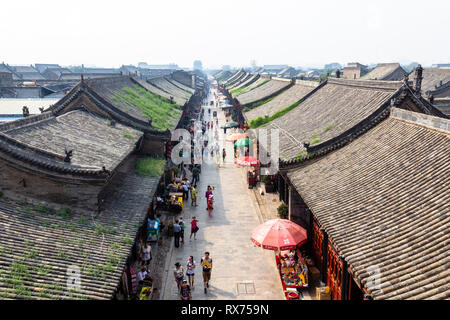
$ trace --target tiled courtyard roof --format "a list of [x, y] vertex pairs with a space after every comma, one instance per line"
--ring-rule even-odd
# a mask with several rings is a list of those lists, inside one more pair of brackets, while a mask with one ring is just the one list
[[258, 101], [268, 97], [281, 90], [287, 87], [291, 84], [290, 80], [287, 81], [271, 79], [271, 80], [257, 87], [252, 90], [237, 96], [237, 98], [241, 105], [244, 105]]
[[270, 101], [264, 104], [245, 113], [247, 120], [250, 121], [258, 117], [270, 116], [284, 108], [288, 107], [296, 102], [300, 100], [317, 87], [319, 83], [318, 82], [297, 80], [297, 84], [288, 89], [280, 94]]
[[100, 170], [104, 167], [109, 171], [113, 171], [122, 161], [126, 157], [135, 149], [138, 139], [142, 136], [142, 132], [129, 127], [117, 124], [113, 127], [106, 123], [106, 119], [95, 116], [87, 112], [81, 110], [77, 110], [55, 117], [51, 117], [12, 128], [3, 131], [4, 134], [30, 147], [53, 153], [65, 158], [65, 149], [69, 150], [73, 150], [73, 154], [71, 164], [82, 168], [96, 169]]
[[159, 77], [161, 78], [156, 78], [148, 80], [150, 83], [173, 96], [175, 96], [186, 101], [188, 101], [192, 94], [181, 89], [170, 82], [164, 77]]
[[401, 80], [401, 76], [395, 76], [395, 79], [391, 78], [400, 70], [401, 75], [402, 74], [406, 74], [406, 73], [401, 67], [399, 63], [380, 63], [371, 71], [360, 78], [360, 79], [365, 80]]
[[239, 84], [249, 75], [247, 72], [243, 71], [237, 75], [234, 79], [230, 80], [226, 83], [227, 88], [230, 89], [234, 87], [234, 86]]
[[[422, 74], [423, 78], [421, 88], [423, 94], [429, 91], [433, 91], [437, 89], [441, 86], [441, 81], [443, 85], [450, 82], [450, 69], [438, 68], [423, 68]], [[412, 81], [414, 80], [414, 69], [409, 76], [409, 80]]]
[[133, 79], [140, 84], [143, 87], [150, 92], [151, 92], [165, 98], [170, 99], [171, 96], [175, 102], [179, 105], [181, 106], [185, 104], [186, 100], [177, 96], [172, 95], [169, 93], [155, 86], [147, 81], [142, 80], [135, 78]]
[[[8, 202], [4, 199], [0, 199], [0, 281], [0, 299], [112, 299], [120, 282], [127, 258], [131, 251], [138, 228], [143, 223], [152, 197], [159, 179], [138, 176], [133, 173], [127, 176], [121, 186], [107, 201], [107, 209], [96, 216], [82, 215], [76, 212], [64, 211], [54, 212], [42, 207], [35, 207], [31, 205]], [[70, 269], [80, 268], [80, 290], [72, 290], [67, 284], [70, 279]]]
[[229, 86], [228, 89], [228, 90], [232, 90], [239, 87], [245, 83], [248, 82], [246, 81], [250, 79], [254, 76], [251, 74], [246, 72], [244, 76], [243, 76], [237, 81], [234, 84]]
[[450, 299], [449, 279], [450, 275], [449, 233], [450, 219], [450, 121], [448, 120], [394, 108], [391, 116], [346, 146], [317, 160], [304, 163], [299, 167], [288, 172], [288, 177], [328, 235], [338, 252], [347, 262], [357, 281], [376, 299]]
[[[78, 97], [85, 96], [101, 110], [101, 114], [106, 114], [113, 119], [124, 124], [155, 135], [166, 135], [168, 130], [174, 129], [178, 123], [181, 112], [181, 108], [178, 106], [164, 108], [172, 109], [167, 111], [157, 107], [151, 95], [145, 93], [158, 94], [148, 90], [148, 86], [142, 85], [143, 82], [130, 76], [113, 76], [111, 77], [90, 79], [79, 82], [72, 90], [55, 104], [50, 110], [55, 114], [59, 114], [67, 108], [73, 108], [77, 101]], [[154, 117], [150, 117], [147, 111], [149, 107], [153, 107]], [[164, 119], [160, 121], [159, 117], [167, 118], [169, 114], [169, 119]], [[152, 124], [148, 123], [151, 118]]]
[[227, 70], [223, 70], [214, 75], [214, 76], [217, 80], [219, 82], [225, 81], [230, 77], [234, 74], [233, 73]]
[[177, 87], [185, 91], [191, 93], [189, 94], [193, 94], [195, 93], [195, 89], [188, 86], [182, 83], [177, 81], [174, 79], [168, 78], [167, 80]]
[[245, 71], [243, 69], [239, 69], [231, 76], [227, 79], [222, 82], [224, 85], [228, 85], [227, 86], [232, 84], [244, 74], [245, 74]]
[[244, 81], [242, 82], [238, 85], [233, 88], [233, 89], [237, 89], [242, 88], [248, 86], [249, 86], [259, 79], [260, 77], [260, 75], [258, 74], [253, 74]]
[[311, 95], [297, 107], [285, 115], [270, 122], [266, 128], [273, 129], [280, 129], [279, 141], [280, 145], [280, 159], [287, 160], [297, 157], [304, 149], [303, 143], [308, 142], [312, 145], [326, 142], [350, 129], [371, 115], [391, 99], [396, 91], [402, 86], [402, 82], [372, 81], [333, 79], [328, 79], [327, 83]]
[[256, 80], [244, 88], [247, 90], [252, 90], [257, 87], [263, 84], [264, 83], [268, 82], [270, 79], [270, 77], [266, 76], [261, 76]]

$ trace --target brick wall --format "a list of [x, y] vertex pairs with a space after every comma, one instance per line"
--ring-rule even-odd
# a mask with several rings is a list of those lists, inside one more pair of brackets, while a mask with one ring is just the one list
[[98, 210], [98, 196], [102, 187], [105, 185], [100, 182], [84, 182], [80, 180], [70, 179], [70, 174], [66, 179], [62, 178], [51, 178], [44, 173], [40, 174], [17, 169], [4, 161], [0, 160], [0, 190], [5, 197], [34, 204], [41, 204], [47, 207], [57, 209], [71, 207], [86, 211], [92, 212]]

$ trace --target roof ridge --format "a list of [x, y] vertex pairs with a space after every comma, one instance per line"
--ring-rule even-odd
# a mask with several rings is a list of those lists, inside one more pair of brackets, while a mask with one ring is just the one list
[[370, 89], [388, 90], [395, 91], [399, 89], [399, 88], [405, 84], [401, 81], [397, 81], [375, 80], [370, 80], [358, 79], [358, 80], [338, 78], [333, 78], [327, 77], [327, 83], [341, 85], [352, 86]]
[[394, 107], [392, 108], [390, 117], [394, 118], [394, 119], [410, 123], [411, 124], [427, 128], [441, 132], [445, 134], [450, 135], [450, 119], [447, 119], [435, 116], [411, 111]]

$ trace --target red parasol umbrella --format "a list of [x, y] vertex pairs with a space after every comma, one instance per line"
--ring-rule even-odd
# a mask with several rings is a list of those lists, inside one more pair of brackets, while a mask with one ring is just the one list
[[228, 138], [225, 140], [228, 141], [234, 142], [240, 139], [246, 138], [249, 136], [246, 134], [240, 133], [237, 133], [233, 134]]
[[245, 157], [241, 157], [236, 160], [235, 163], [236, 164], [243, 166], [257, 166], [259, 163], [258, 159], [254, 157], [246, 156]]
[[303, 228], [289, 220], [283, 219], [274, 219], [266, 222], [253, 230], [251, 239], [256, 245], [260, 246], [264, 249], [273, 250], [291, 250], [307, 242], [307, 231]]

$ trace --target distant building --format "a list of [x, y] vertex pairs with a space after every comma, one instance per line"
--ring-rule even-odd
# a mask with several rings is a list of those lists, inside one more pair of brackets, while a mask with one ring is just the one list
[[203, 69], [202, 64], [203, 63], [199, 60], [195, 60], [193, 64], [193, 69], [195, 70], [199, 70], [201, 71]]
[[375, 68], [365, 75], [361, 77], [361, 79], [368, 80], [378, 80], [393, 81], [397, 81], [402, 80], [405, 74], [407, 74], [405, 70], [401, 67], [399, 63], [379, 63]]
[[295, 77], [298, 72], [293, 68], [291, 67], [287, 67], [280, 71], [277, 75], [279, 77], [286, 78], [290, 78]]
[[355, 62], [353, 63], [348, 63], [347, 66], [348, 67], [344, 67], [343, 72], [343, 78], [352, 79], [357, 79], [366, 74], [367, 72], [367, 66], [361, 64], [359, 63]]
[[445, 63], [447, 64], [434, 64], [433, 63], [432, 68], [450, 68], [450, 63]]
[[295, 77], [302, 80], [318, 80], [320, 77], [320, 73], [316, 70], [309, 70], [307, 71], [301, 71], [297, 73]]
[[70, 74], [72, 73], [71, 70], [67, 69], [68, 68], [54, 67], [48, 67], [50, 68], [46, 68], [45, 71], [41, 72], [41, 73], [46, 79], [51, 80], [59, 80], [62, 74]]
[[[450, 117], [450, 68], [422, 68], [419, 64], [419, 67], [412, 71], [409, 75], [409, 81], [418, 92], [432, 104], [447, 116]], [[417, 77], [421, 79], [419, 87], [414, 86]]]
[[38, 70], [38, 72], [42, 74], [43, 73], [49, 68], [53, 68], [53, 69], [57, 68], [61, 68], [61, 66], [57, 64], [38, 64], [36, 63], [34, 67]]
[[262, 67], [264, 71], [260, 73], [270, 75], [276, 75], [284, 69], [290, 67], [287, 65], [265, 65]]
[[5, 87], [12, 86], [13, 82], [12, 73], [4, 71], [0, 71], [0, 87]]
[[229, 65], [223, 65], [222, 68], [222, 70], [226, 71], [230, 71], [231, 70], [231, 66]]
[[325, 64], [324, 66], [324, 70], [329, 70], [342, 69], [342, 66], [338, 63], [334, 62], [336, 63]]

